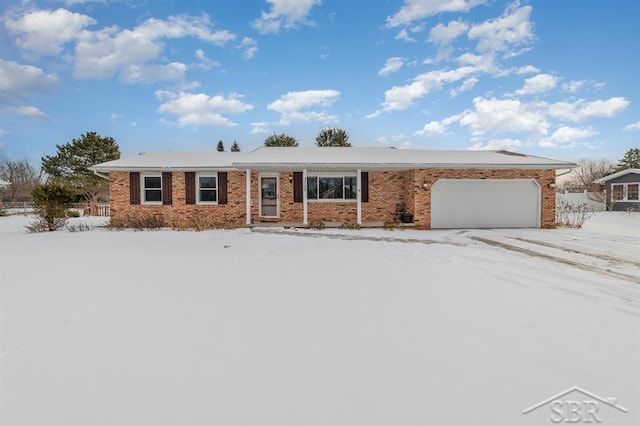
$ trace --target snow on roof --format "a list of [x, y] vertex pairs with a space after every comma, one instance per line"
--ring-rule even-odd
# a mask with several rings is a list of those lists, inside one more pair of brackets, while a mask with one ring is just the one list
[[246, 153], [232, 152], [222, 152], [214, 151], [212, 152], [154, 152], [144, 153], [99, 164], [92, 167], [91, 169], [99, 172], [120, 171], [171, 170], [181, 170], [190, 171], [212, 169], [233, 169], [233, 163]]
[[467, 150], [435, 150], [397, 149], [389, 147], [366, 148], [354, 147], [260, 147], [234, 163], [237, 168], [288, 169], [310, 168], [315, 169], [330, 168], [399, 169], [426, 168], [432, 167], [465, 168], [490, 167], [495, 168], [571, 168], [577, 166], [573, 163], [505, 151]]
[[212, 169], [242, 169], [282, 171], [302, 170], [306, 168], [312, 171], [357, 169], [370, 170], [407, 170], [417, 168], [520, 168], [560, 169], [576, 167], [574, 163], [505, 151], [467, 150], [433, 150], [399, 149], [388, 147], [365, 148], [361, 147], [261, 147], [247, 153], [219, 152], [157, 152], [145, 153], [96, 165], [91, 168], [99, 172], [119, 171], [174, 170], [194, 171]]
[[0, 179], [0, 188], [6, 187], [11, 185], [11, 183], [6, 181], [2, 179]]
[[594, 181], [594, 183], [603, 184], [610, 180], [623, 176], [627, 174], [634, 173], [640, 175], [640, 169], [634, 168], [629, 168], [607, 176], [601, 178]]

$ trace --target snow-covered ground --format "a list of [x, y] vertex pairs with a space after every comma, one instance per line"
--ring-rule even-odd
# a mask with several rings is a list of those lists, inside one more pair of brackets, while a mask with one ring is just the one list
[[[240, 229], [203, 232], [177, 231], [112, 231], [98, 228], [84, 232], [26, 233], [27, 216], [0, 217], [0, 424], [178, 424], [331, 425], [480, 424], [495, 425], [552, 424], [550, 405], [524, 415], [522, 411], [573, 386], [616, 400], [628, 414], [600, 402], [597, 415], [606, 424], [640, 424], [640, 214], [597, 212], [580, 230], [463, 230], [437, 231]], [[579, 401], [583, 396], [574, 392], [566, 398]]]

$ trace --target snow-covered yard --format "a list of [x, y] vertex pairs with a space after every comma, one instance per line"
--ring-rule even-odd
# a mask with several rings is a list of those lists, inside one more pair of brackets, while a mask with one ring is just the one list
[[524, 415], [522, 411], [575, 385], [603, 397], [615, 397], [628, 414], [601, 403], [597, 415], [606, 424], [640, 424], [640, 214], [599, 212], [582, 229], [433, 231], [249, 229], [201, 232], [179, 231], [113, 231], [97, 228], [88, 232], [25, 233], [26, 217], [0, 217], [0, 424], [258, 424], [262, 425], [551, 424], [549, 405]]

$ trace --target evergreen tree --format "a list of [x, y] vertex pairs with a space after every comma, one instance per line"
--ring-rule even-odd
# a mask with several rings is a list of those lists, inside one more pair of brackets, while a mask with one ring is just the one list
[[69, 209], [74, 198], [74, 192], [55, 182], [49, 182], [44, 184], [36, 186], [31, 193], [33, 198], [33, 206], [37, 217], [35, 221], [26, 227], [32, 232], [54, 231], [63, 227], [66, 222], [67, 210]]
[[231, 147], [231, 152], [240, 152], [240, 148], [237, 142], [234, 139], [234, 142]]
[[274, 134], [266, 138], [264, 142], [264, 146], [271, 147], [298, 147], [298, 142], [294, 137], [287, 135], [283, 133], [278, 135], [274, 133]]
[[53, 156], [46, 156], [42, 158], [42, 168], [52, 182], [56, 182], [70, 189], [92, 203], [97, 202], [99, 197], [108, 195], [108, 181], [94, 174], [89, 168], [94, 165], [105, 162], [120, 159], [120, 149], [113, 138], [100, 136], [94, 132], [88, 132], [77, 139], [62, 145], [56, 145], [57, 153]]
[[622, 158], [618, 163], [616, 167], [612, 173], [618, 172], [630, 168], [636, 168], [636, 169], [640, 168], [640, 148], [632, 148], [627, 151]]
[[316, 139], [316, 146], [321, 147], [349, 147], [353, 146], [348, 142], [349, 137], [345, 130], [337, 128], [326, 128], [321, 130]]
[[222, 152], [226, 149], [224, 149], [224, 145], [222, 141], [223, 140], [220, 140], [217, 145], [217, 150], [218, 152]]

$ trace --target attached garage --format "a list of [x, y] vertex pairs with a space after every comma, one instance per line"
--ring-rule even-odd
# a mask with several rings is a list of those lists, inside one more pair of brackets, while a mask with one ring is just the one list
[[540, 228], [541, 194], [541, 188], [534, 179], [440, 179], [431, 186], [431, 229], [460, 228]]

